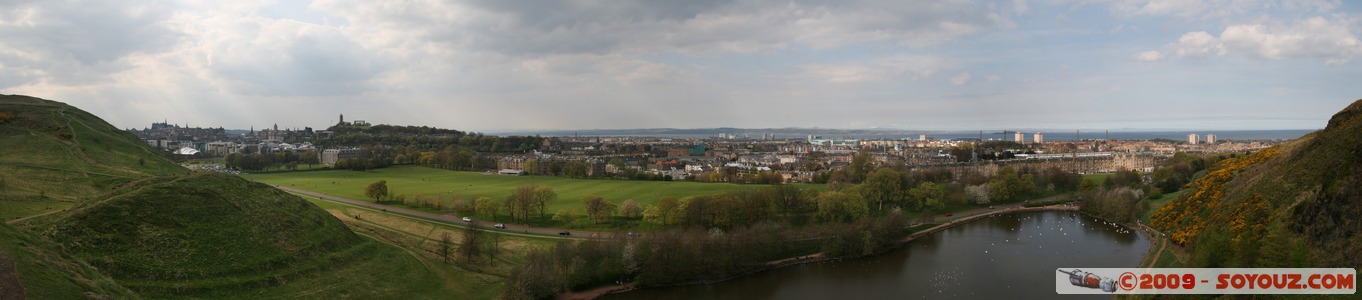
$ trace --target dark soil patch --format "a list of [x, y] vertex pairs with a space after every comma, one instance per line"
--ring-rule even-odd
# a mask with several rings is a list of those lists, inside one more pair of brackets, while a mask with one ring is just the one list
[[19, 280], [15, 262], [6, 253], [0, 252], [0, 299], [26, 299], [25, 291], [23, 286]]

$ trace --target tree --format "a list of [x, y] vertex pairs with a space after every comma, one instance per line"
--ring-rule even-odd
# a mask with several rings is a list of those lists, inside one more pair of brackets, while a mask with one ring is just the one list
[[310, 165], [308, 166], [313, 166], [321, 162], [318, 160], [320, 159], [319, 154], [316, 150], [306, 150], [299, 154], [299, 158], [302, 163]]
[[[517, 214], [524, 220], [528, 221], [529, 213], [538, 207], [536, 201], [538, 185], [530, 183], [517, 187], [507, 199], [506, 203], [513, 220]], [[542, 211], [541, 216], [542, 219]]]
[[847, 222], [860, 219], [868, 214], [868, 208], [866, 203], [856, 193], [841, 191], [827, 191], [820, 194], [817, 199], [818, 207], [817, 215], [820, 220], [829, 221]]
[[781, 212], [788, 215], [806, 211], [809, 206], [808, 199], [804, 194], [798, 187], [787, 185], [772, 187], [776, 197], [774, 199], [776, 206], [780, 208]]
[[1016, 200], [1022, 196], [1033, 193], [1035, 189], [1034, 179], [1030, 174], [1020, 175], [1008, 166], [1000, 169], [999, 174], [990, 181], [990, 195], [992, 199], [1002, 202], [1007, 202]]
[[530, 159], [523, 162], [522, 166], [527, 174], [532, 175], [538, 175], [538, 165], [537, 160]]
[[606, 204], [604, 198], [593, 195], [587, 195], [582, 198], [582, 202], [585, 208], [586, 213], [593, 221], [593, 223], [599, 223], [600, 215]]
[[438, 252], [441, 257], [445, 263], [449, 263], [450, 261], [453, 248], [452, 245], [452, 239], [451, 235], [447, 232], [443, 232], [441, 235], [441, 239], [438, 245]]
[[676, 212], [680, 204], [674, 196], [663, 196], [662, 200], [658, 200], [658, 205], [649, 207], [651, 211], [644, 211], [644, 218], [659, 223], [657, 224], [667, 225], [671, 224], [671, 215], [676, 215]]
[[536, 186], [533, 190], [532, 202], [538, 209], [542, 220], [544, 217], [547, 203], [557, 200], [557, 195], [549, 186]]
[[470, 263], [476, 257], [482, 254], [483, 247], [483, 235], [479, 225], [476, 223], [471, 223], [464, 227], [461, 243], [457, 249], [458, 254], [464, 259], [465, 263]]
[[876, 210], [882, 211], [885, 200], [893, 201], [898, 198], [901, 191], [899, 184], [900, 177], [899, 173], [887, 168], [881, 168], [868, 177], [862, 185], [862, 195], [868, 200], [877, 203]]
[[632, 218], [636, 218], [640, 217], [642, 212], [642, 208], [638, 205], [634, 199], [627, 199], [621, 204], [620, 209], [622, 214], [626, 217]]
[[990, 190], [990, 184], [986, 183], [984, 184], [968, 186], [964, 188], [964, 192], [968, 200], [978, 204], [986, 204], [991, 203]]
[[364, 193], [367, 197], [373, 198], [377, 202], [378, 202], [389, 195], [389, 190], [386, 183], [386, 180], [380, 180], [370, 184], [365, 190]]
[[910, 201], [914, 210], [938, 210], [944, 207], [944, 192], [933, 182], [922, 182], [917, 187], [912, 189], [908, 192]]
[[491, 217], [491, 219], [496, 219], [498, 213], [503, 205], [504, 204], [489, 197], [484, 196], [477, 198], [476, 203], [476, 207], [475, 209], [478, 214]]
[[860, 183], [864, 181], [872, 170], [874, 158], [867, 152], [861, 152], [854, 156], [851, 163], [845, 169], [849, 174], [852, 183]]

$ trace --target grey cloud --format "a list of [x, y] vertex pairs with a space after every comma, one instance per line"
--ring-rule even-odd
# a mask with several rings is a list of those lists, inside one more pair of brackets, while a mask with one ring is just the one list
[[[58, 83], [86, 83], [99, 80], [99, 74], [128, 68], [117, 63], [120, 58], [133, 53], [154, 53], [173, 47], [181, 35], [167, 28], [163, 23], [171, 14], [171, 8], [139, 1], [7, 1], [0, 4], [0, 40], [6, 41], [0, 47], [0, 59], [9, 73], [16, 69], [41, 72], [42, 76], [26, 76], [26, 83], [44, 79]], [[11, 79], [6, 86], [15, 85]]]
[[859, 42], [879, 42], [916, 47], [932, 46], [962, 35], [1008, 24], [1007, 17], [993, 8], [963, 1], [743, 1], [733, 3], [718, 1], [650, 1], [646, 2], [582, 1], [525, 2], [519, 1], [474, 1], [467, 4], [433, 3], [409, 5], [376, 5], [336, 0], [319, 5], [352, 18], [363, 18], [384, 24], [358, 24], [362, 26], [382, 26], [409, 30], [422, 39], [445, 45], [520, 56], [567, 54], [641, 53], [660, 52], [748, 52], [797, 44], [830, 47]]
[[268, 51], [276, 57], [230, 62], [225, 65], [214, 69], [215, 73], [230, 81], [235, 90], [243, 94], [271, 96], [314, 96], [356, 94], [368, 89], [366, 81], [381, 72], [384, 67], [369, 58], [365, 52], [356, 50], [353, 43], [347, 41], [321, 40], [311, 37], [301, 37], [290, 45]]

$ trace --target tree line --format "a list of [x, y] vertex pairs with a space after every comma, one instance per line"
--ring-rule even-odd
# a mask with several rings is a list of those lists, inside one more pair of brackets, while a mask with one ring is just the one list
[[260, 171], [279, 168], [290, 170], [296, 169], [301, 164], [312, 166], [320, 163], [317, 150], [305, 150], [303, 151], [279, 151], [272, 153], [257, 153], [249, 154], [233, 153], [226, 155], [223, 159], [226, 168], [234, 170], [247, 171]]

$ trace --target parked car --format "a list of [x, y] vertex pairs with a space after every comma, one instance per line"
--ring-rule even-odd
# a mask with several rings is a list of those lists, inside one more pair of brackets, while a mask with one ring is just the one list
[[944, 216], [949, 217], [954, 215], [951, 213], [945, 213]]
[[462, 221], [467, 222], [472, 222], [472, 219], [468, 217], [464, 217], [463, 216]]
[[504, 224], [500, 223], [494, 225], [495, 228], [504, 229], [507, 227]]
[[561, 235], [570, 235], [572, 234], [568, 231], [562, 231], [557, 234]]
[[987, 207], [989, 208], [987, 209], [995, 209], [995, 207], [991, 205]]

